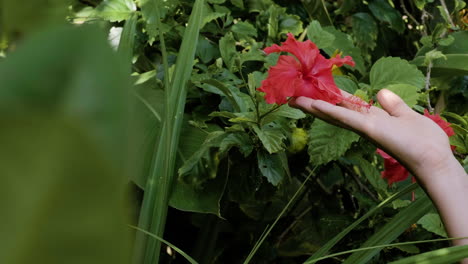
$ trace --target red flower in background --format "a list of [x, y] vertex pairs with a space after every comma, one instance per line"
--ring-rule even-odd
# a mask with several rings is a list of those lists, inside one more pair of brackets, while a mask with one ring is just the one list
[[403, 166], [395, 159], [382, 150], [381, 149], [377, 149], [377, 153], [383, 157], [384, 159], [384, 166], [385, 170], [382, 173], [382, 178], [387, 179], [388, 183], [388, 185], [392, 185], [395, 182], [403, 181], [404, 180], [408, 177], [409, 173], [404, 166]]
[[[408, 177], [409, 173], [404, 166], [403, 166], [395, 159], [380, 149], [377, 149], [377, 153], [384, 158], [384, 170], [382, 173], [382, 178], [387, 179], [388, 185], [392, 185], [395, 182], [403, 181]], [[424, 115], [432, 120], [444, 130], [448, 137], [455, 135], [454, 130], [450, 127], [450, 123], [444, 120], [438, 115], [433, 115], [429, 114], [428, 110], [426, 108], [424, 111]], [[452, 150], [454, 150], [455, 146], [451, 146]]]
[[424, 109], [424, 116], [428, 117], [441, 127], [447, 135], [449, 137], [455, 135], [455, 133], [451, 127], [450, 128], [450, 123], [442, 119], [439, 114], [433, 115], [429, 114], [429, 113], [427, 109]]
[[280, 46], [275, 44], [263, 50], [268, 54], [276, 52], [287, 52], [295, 56], [283, 55], [279, 56], [277, 65], [270, 68], [268, 72], [268, 76], [257, 90], [265, 92], [266, 103], [273, 103], [282, 104], [286, 103], [288, 97], [293, 97], [304, 96], [329, 102], [335, 105], [344, 99], [339, 88], [335, 84], [332, 74], [332, 69], [334, 65], [340, 67], [346, 64], [353, 66], [356, 65], [349, 55], [341, 59], [339, 54], [335, 58], [327, 59], [321, 55], [319, 50], [315, 44], [309, 40], [302, 42], [297, 42], [290, 32], [286, 41]]

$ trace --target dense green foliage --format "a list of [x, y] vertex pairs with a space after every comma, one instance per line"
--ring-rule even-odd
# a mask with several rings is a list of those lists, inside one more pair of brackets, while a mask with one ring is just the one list
[[[309, 39], [316, 43], [325, 57], [339, 53], [352, 56], [357, 65], [333, 71], [337, 86], [368, 101], [382, 88], [390, 89], [399, 95], [415, 110], [422, 113], [425, 108], [438, 112], [451, 123], [456, 133], [451, 139], [457, 159], [468, 169], [468, 38], [465, 3], [459, 0], [447, 1], [447, 10], [437, 1], [422, 0], [406, 1], [369, 0], [322, 1], [250, 0], [85, 0], [72, 2], [67, 18], [72, 24], [95, 24], [108, 34], [120, 59], [104, 57], [105, 65], [87, 61], [69, 68], [77, 71], [53, 82], [57, 88], [60, 82], [68, 84], [71, 91], [69, 97], [48, 99], [56, 90], [44, 95], [44, 99], [71, 109], [96, 106], [97, 101], [110, 108], [126, 86], [131, 105], [129, 137], [130, 147], [127, 163], [134, 215], [131, 224], [153, 233], [153, 237], [138, 231], [134, 244], [134, 263], [186, 263], [180, 254], [160, 248], [157, 237], [161, 237], [183, 250], [199, 263], [241, 263], [249, 256], [251, 263], [301, 263], [330, 253], [365, 247], [446, 237], [440, 218], [426, 194], [409, 180], [390, 186], [381, 178], [383, 163], [373, 144], [353, 132], [336, 127], [288, 106], [269, 105], [257, 89], [265, 78], [268, 67], [276, 64], [277, 54], [265, 55], [261, 49], [284, 41], [287, 32], [302, 40]], [[46, 1], [35, 16], [37, 23], [26, 23], [30, 10], [0, 16], [0, 47], [5, 64], [0, 69], [1, 85], [20, 87], [22, 83], [13, 83], [11, 78], [28, 79], [10, 73], [20, 71], [13, 55], [22, 38], [65, 15], [59, 2]], [[448, 246], [447, 240], [422, 244], [402, 244], [336, 256], [318, 263], [385, 263]], [[85, 47], [73, 44], [95, 36], [82, 36], [70, 29], [69, 49], [51, 48], [39, 52], [53, 54], [64, 63], [100, 55], [102, 43], [89, 42]], [[99, 127], [85, 112], [84, 117], [97, 141], [102, 140], [102, 133], [119, 133], [116, 127]], [[119, 63], [126, 66], [117, 74], [132, 76], [133, 85], [128, 85], [124, 77], [107, 78], [117, 73], [113, 67]], [[14, 104], [14, 96], [3, 91], [0, 95], [1, 108]], [[39, 77], [39, 66], [31, 68], [32, 82], [47, 82]], [[112, 157], [119, 152], [106, 144], [105, 153]], [[79, 90], [79, 86], [96, 89], [96, 96]], [[97, 83], [81, 83], [81, 73]], [[18, 52], [33, 57], [32, 51], [18, 48]], [[76, 83], [64, 77], [77, 75]], [[270, 233], [262, 233], [275, 221]], [[43, 41], [46, 47], [54, 41], [48, 39]], [[15, 6], [14, 1], [7, 0], [5, 5]], [[96, 45], [96, 51], [89, 50], [89, 45]], [[413, 190], [417, 200], [411, 200]], [[102, 181], [113, 181], [103, 176]]]

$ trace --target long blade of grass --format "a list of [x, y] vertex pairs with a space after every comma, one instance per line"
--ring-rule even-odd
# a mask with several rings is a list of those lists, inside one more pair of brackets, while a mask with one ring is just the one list
[[410, 192], [414, 190], [418, 187], [417, 183], [412, 183], [414, 184], [409, 185], [402, 190], [392, 195], [383, 201], [378, 205], [372, 209], [368, 211], [368, 212], [330, 240], [308, 259], [305, 263], [315, 263], [317, 259], [323, 256], [328, 253], [331, 248], [335, 245], [351, 231], [356, 227], [362, 222], [395, 200]]
[[189, 262], [193, 264], [198, 264], [198, 262], [192, 258], [186, 253], [182, 250], [171, 243], [156, 235], [147, 231], [132, 225], [128, 225], [132, 228], [147, 235], [156, 239], [172, 248], [175, 251], [181, 255]]
[[457, 246], [448, 248], [444, 248], [405, 258], [391, 263], [389, 264], [440, 264], [453, 263], [457, 261], [468, 257], [468, 245], [461, 246]]
[[[373, 245], [386, 244], [394, 240], [402, 233], [423, 216], [431, 210], [433, 206], [431, 201], [426, 195], [412, 203], [397, 214], [382, 228], [368, 239], [361, 247], [368, 247]], [[370, 250], [357, 252], [353, 254], [343, 262], [343, 264], [358, 263], [366, 263], [381, 251], [381, 248], [377, 248]]]
[[394, 247], [410, 245], [419, 244], [438, 242], [445, 241], [449, 241], [468, 238], [468, 237], [455, 237], [451, 238], [444, 238], [432, 239], [424, 240], [412, 241], [396, 243], [391, 244], [381, 245], [369, 247], [362, 247], [355, 249], [348, 250], [335, 253], [318, 258], [313, 260], [314, 261], [325, 260], [323, 259], [331, 258], [356, 252], [369, 250], [374, 249], [381, 249], [389, 247]]
[[137, 16], [137, 14], [135, 13], [126, 21], [121, 34], [119, 45], [117, 51], [119, 54], [124, 63], [128, 64], [128, 68], [131, 69], [133, 53], [134, 43], [135, 38], [136, 34]]
[[[186, 29], [184, 34], [182, 44], [177, 59], [173, 78], [169, 79], [167, 60], [167, 53], [165, 49], [164, 38], [160, 32], [161, 50], [163, 54], [163, 62], [165, 70], [164, 82], [165, 84], [165, 110], [162, 131], [154, 158], [151, 167], [151, 173], [147, 181], [145, 188], [145, 193], [138, 223], [139, 228], [146, 230], [160, 237], [163, 237], [167, 213], [169, 197], [175, 171], [175, 163], [183, 116], [187, 89], [186, 84], [189, 78], [193, 67], [196, 45], [202, 20], [203, 4], [205, 0], [196, 0]], [[145, 236], [137, 234], [135, 245], [134, 264], [150, 264], [159, 263], [160, 248], [161, 244], [159, 240], [147, 240]], [[159, 28], [161, 24], [160, 20], [159, 9], [162, 4], [160, 0], [154, 0], [152, 4], [157, 17], [156, 22]]]
[[389, 247], [394, 247], [408, 245], [409, 245], [438, 242], [447, 241], [457, 240], [462, 239], [467, 239], [468, 237], [459, 237], [455, 238], [451, 238], [435, 239], [427, 240], [413, 241], [403, 242], [388, 244], [373, 246], [367, 247], [363, 247], [356, 249], [339, 252], [315, 259], [312, 261], [318, 261], [343, 255], [349, 254], [357, 252], [370, 250], [375, 249], [381, 249]]
[[267, 228], [262, 234], [247, 257], [244, 262], [244, 264], [248, 264], [251, 260], [262, 244], [266, 238], [275, 226], [279, 220], [287, 211], [296, 199], [296, 198], [302, 191], [306, 183], [310, 178], [313, 174], [317, 166], [315, 166], [310, 172], [306, 179], [305, 179], [301, 185], [294, 194], [280, 213], [276, 218], [272, 225], [268, 226]]
[[330, 25], [334, 26], [333, 25], [333, 21], [330, 16], [324, 0], [321, 0], [321, 1], [323, 8], [324, 12], [325, 12], [328, 19], [330, 23]]

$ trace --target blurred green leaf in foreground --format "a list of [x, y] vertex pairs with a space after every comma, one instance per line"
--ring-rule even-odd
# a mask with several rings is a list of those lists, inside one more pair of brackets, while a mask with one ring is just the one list
[[126, 91], [129, 86], [128, 75], [119, 63], [120, 61], [107, 45], [104, 32], [91, 27], [59, 27], [48, 29], [24, 39], [22, 43], [0, 63], [0, 120], [2, 124], [0, 131], [0, 163], [2, 179], [0, 186], [0, 233], [2, 237], [0, 244], [0, 263], [16, 264], [27, 263], [60, 263], [115, 264], [128, 262], [128, 233], [124, 208], [124, 185], [125, 179], [123, 163], [126, 145], [125, 136]]

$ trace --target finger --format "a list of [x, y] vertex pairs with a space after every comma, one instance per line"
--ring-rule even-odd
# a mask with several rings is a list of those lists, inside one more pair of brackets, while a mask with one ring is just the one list
[[333, 105], [324, 101], [318, 100], [314, 100], [309, 98], [303, 97], [299, 97], [295, 99], [295, 104], [307, 111], [317, 116], [322, 119], [326, 120], [343, 127], [351, 128], [356, 131], [359, 131], [365, 133], [367, 130], [367, 125], [365, 115], [361, 114], [361, 113], [338, 106]]
[[312, 99], [305, 97], [298, 97], [300, 98], [295, 98], [290, 101], [289, 104], [292, 107], [298, 108], [313, 115], [318, 118], [327, 122], [334, 125], [348, 129], [352, 129], [352, 128], [335, 120], [329, 116], [321, 112], [312, 106], [313, 104], [314, 99]]
[[411, 109], [400, 97], [389, 90], [385, 89], [382, 89], [382, 90], [378, 92], [377, 97], [378, 101], [384, 110], [390, 114], [392, 116], [398, 117], [404, 115], [414, 112]]
[[[368, 109], [361, 109], [364, 110], [359, 112], [363, 113], [372, 114], [378, 115], [382, 115], [383, 114], [387, 115], [389, 114], [385, 111], [377, 107], [372, 106]], [[339, 105], [349, 109], [352, 110], [356, 110], [356, 105], [353, 103], [343, 100]], [[358, 97], [355, 96], [343, 90], [341, 90], [343, 96], [348, 99], [352, 97], [354, 97], [360, 100], [363, 104], [367, 104], [368, 103]]]

